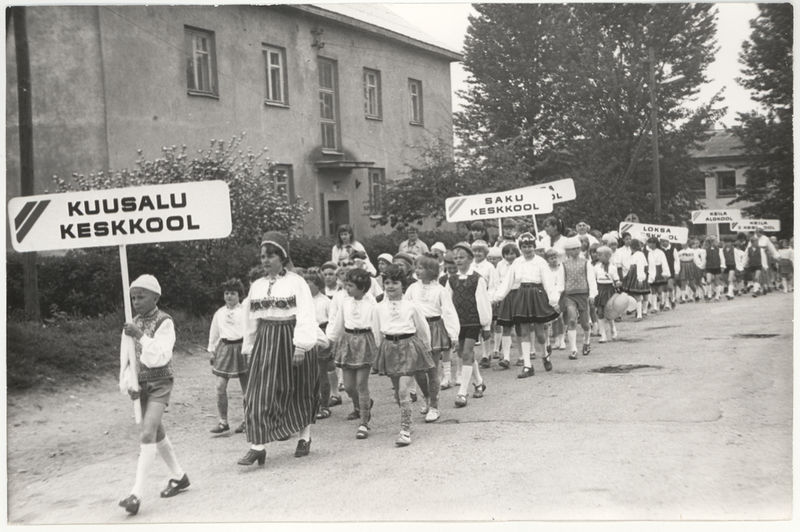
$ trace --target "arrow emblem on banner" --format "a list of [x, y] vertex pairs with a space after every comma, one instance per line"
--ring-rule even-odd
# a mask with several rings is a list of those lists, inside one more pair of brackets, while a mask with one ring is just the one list
[[458, 198], [451, 202], [448, 211], [448, 217], [452, 217], [457, 210], [466, 202], [467, 198]]
[[620, 233], [624, 232], [628, 232], [633, 226], [633, 224], [626, 224], [620, 227], [621, 230]]
[[40, 201], [31, 201], [26, 203], [17, 215], [14, 220], [17, 242], [21, 243], [35, 223], [40, 217], [51, 200], [42, 200]]

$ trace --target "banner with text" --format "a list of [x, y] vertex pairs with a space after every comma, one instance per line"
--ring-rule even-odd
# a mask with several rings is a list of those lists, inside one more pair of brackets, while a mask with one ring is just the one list
[[546, 189], [550, 191], [552, 195], [552, 199], [553, 203], [558, 203], [575, 200], [576, 198], [576, 192], [573, 179], [569, 178], [536, 185], [530, 188], [541, 189]]
[[717, 209], [713, 210], [701, 210], [691, 211], [691, 223], [696, 224], [731, 223], [730, 222], [741, 221], [741, 211], [738, 209]]
[[446, 221], [451, 222], [459, 222], [484, 219], [493, 219], [517, 216], [530, 216], [549, 213], [553, 210], [552, 190], [538, 186], [524, 188], [501, 192], [447, 198], [445, 207], [446, 211]]
[[672, 243], [685, 244], [688, 240], [689, 230], [685, 227], [657, 225], [653, 224], [627, 222], [624, 221], [619, 223], [619, 233], [628, 232], [634, 238], [643, 242], [650, 237], [655, 237], [659, 239], [665, 239]]
[[231, 233], [232, 226], [228, 185], [222, 181], [202, 181], [148, 186], [18, 197], [8, 202], [8, 215], [13, 248], [19, 252], [53, 250], [202, 239], [225, 238]]
[[760, 229], [765, 232], [779, 232], [781, 227], [780, 219], [743, 219], [738, 222], [731, 222], [730, 227], [731, 231], [738, 232], [752, 232]]

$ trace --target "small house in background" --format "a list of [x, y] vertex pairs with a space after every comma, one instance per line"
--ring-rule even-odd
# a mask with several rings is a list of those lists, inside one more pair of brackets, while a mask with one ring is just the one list
[[[740, 141], [732, 131], [727, 129], [718, 129], [709, 132], [710, 136], [700, 149], [696, 150], [692, 155], [705, 177], [695, 183], [695, 191], [703, 205], [703, 209], [741, 209], [751, 205], [746, 202], [729, 203], [736, 197], [738, 187], [742, 186], [746, 183], [745, 173], [748, 167], [748, 160], [743, 151], [743, 147]], [[706, 234], [718, 236], [731, 233], [729, 224], [709, 224], [707, 225], [693, 225], [691, 231], [695, 234]]]
[[[133, 6], [27, 6], [25, 10], [31, 69], [34, 150], [35, 194], [52, 187], [51, 176], [132, 167], [140, 147], [146, 159], [159, 157], [162, 146], [186, 144], [191, 152], [209, 146], [210, 139], [228, 139], [245, 131], [244, 146], [269, 148], [269, 157], [279, 165], [277, 190], [288, 197], [300, 196], [314, 207], [303, 228], [307, 234], [331, 234], [339, 224], [351, 223], [360, 236], [371, 230], [371, 220], [380, 217], [385, 183], [404, 174], [435, 139], [453, 139], [450, 66], [462, 56], [424, 35], [388, 9], [376, 4], [319, 5]], [[13, 24], [7, 23], [6, 56], [6, 178], [7, 198], [19, 195], [20, 177], [16, 57]]]

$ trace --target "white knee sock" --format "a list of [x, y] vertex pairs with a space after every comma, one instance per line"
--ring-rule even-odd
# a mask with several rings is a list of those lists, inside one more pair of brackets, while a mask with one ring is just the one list
[[522, 354], [524, 363], [524, 367], [531, 367], [531, 343], [528, 341], [521, 341], [520, 344]]
[[150, 468], [154, 462], [157, 452], [156, 443], [150, 443], [148, 444], [144, 443], [140, 445], [140, 453], [138, 458], [135, 482], [133, 487], [130, 493], [142, 499], [142, 497], [145, 479]]
[[591, 338], [590, 329], [586, 329], [585, 331], [584, 329], [584, 339], [583, 341], [584, 345], [590, 345]]
[[480, 372], [479, 366], [477, 362], [473, 362], [473, 369], [472, 378], [474, 382], [475, 385], [480, 386], [483, 382], [482, 376]]
[[511, 348], [512, 344], [512, 340], [511, 336], [502, 336], [501, 341], [502, 350], [503, 356], [503, 360], [510, 361]]
[[493, 336], [493, 348], [495, 352], [499, 352], [501, 347], [502, 341], [502, 332], [495, 332]]
[[600, 335], [600, 339], [604, 342], [607, 341], [606, 330], [606, 322], [607, 320], [603, 318], [598, 318], [598, 323]]
[[461, 383], [459, 388], [458, 395], [467, 395], [468, 387], [470, 383], [472, 376], [474, 364], [463, 364], [461, 372]]
[[184, 471], [178, 462], [174, 449], [168, 436], [165, 435], [164, 439], [156, 443], [158, 453], [169, 469], [174, 479], [179, 480], [183, 477]]
[[577, 352], [576, 340], [577, 336], [577, 330], [573, 329], [567, 331], [568, 346], [571, 352]]
[[641, 318], [643, 314], [642, 309], [642, 303], [641, 301], [637, 301], [636, 306], [636, 316], [637, 318]]
[[442, 370], [442, 374], [441, 382], [448, 382], [450, 381], [451, 369], [451, 362], [449, 361], [445, 361], [447, 362], [442, 362], [443, 369]]

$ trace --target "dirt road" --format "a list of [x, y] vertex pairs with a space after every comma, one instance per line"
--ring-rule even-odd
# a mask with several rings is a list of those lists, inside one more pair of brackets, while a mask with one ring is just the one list
[[[242, 468], [235, 462], [248, 448], [242, 434], [212, 438], [208, 432], [216, 420], [213, 381], [205, 355], [176, 352], [178, 378], [165, 424], [193, 486], [175, 499], [158, 498], [169, 473], [159, 460], [153, 468], [139, 516], [129, 518], [116, 502], [130, 492], [139, 447], [130, 404], [113, 380], [56, 393], [37, 392], [8, 396], [8, 507], [10, 524], [415, 520], [769, 520], [790, 518], [792, 501], [792, 295], [774, 294], [759, 298], [742, 297], [731, 302], [687, 304], [677, 310], [619, 325], [623, 340], [603, 345], [595, 343], [591, 355], [570, 362], [565, 351], [554, 352], [554, 371], [545, 374], [538, 359], [534, 378], [518, 380], [515, 371], [485, 370], [487, 393], [463, 409], [454, 409], [455, 389], [442, 392], [442, 419], [427, 425], [415, 411], [413, 442], [409, 448], [394, 448], [400, 417], [387, 378], [372, 376], [370, 384], [375, 402], [373, 427], [369, 440], [355, 440], [356, 423], [343, 420], [350, 408], [346, 402], [313, 428], [311, 455], [300, 460], [293, 457], [295, 440], [269, 445], [265, 467]], [[239, 384], [231, 382], [231, 425], [241, 421]], [[625, 372], [625, 365], [649, 366]]]

